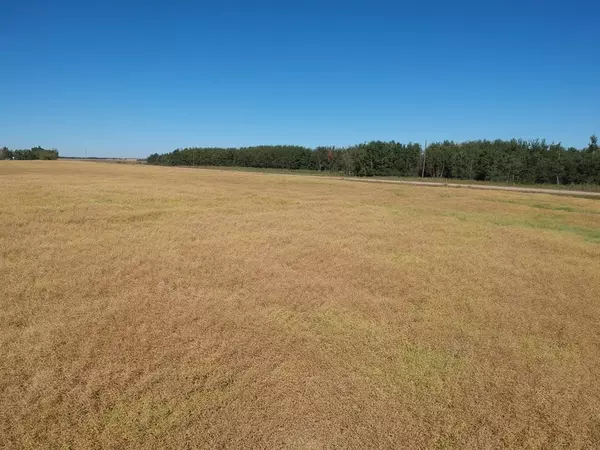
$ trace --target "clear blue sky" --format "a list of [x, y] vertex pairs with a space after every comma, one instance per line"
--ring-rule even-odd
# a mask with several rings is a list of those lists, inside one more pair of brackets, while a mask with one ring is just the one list
[[600, 3], [576, 1], [421, 2], [341, 1], [126, 1], [0, 0], [0, 144], [19, 149], [38, 145], [58, 148], [63, 156], [88, 155], [141, 157], [186, 146], [236, 146], [260, 144], [347, 145], [374, 139], [421, 142], [445, 139], [462, 140], [481, 138], [543, 138], [582, 148], [591, 133], [600, 133]]

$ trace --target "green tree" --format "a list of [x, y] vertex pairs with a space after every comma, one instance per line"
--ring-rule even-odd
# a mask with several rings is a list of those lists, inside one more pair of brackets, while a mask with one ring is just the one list
[[[485, 180], [515, 183], [600, 183], [600, 155], [596, 136], [592, 135], [589, 146], [581, 150], [573, 148], [566, 149], [559, 144], [548, 145], [544, 140], [483, 140], [460, 142], [445, 141], [432, 143], [428, 146], [424, 166], [425, 177]], [[259, 146], [239, 148], [193, 148], [177, 149], [169, 153], [150, 155], [146, 160], [152, 164], [214, 166], [234, 166], [262, 168], [326, 170], [357, 176], [420, 176], [423, 168], [421, 145], [411, 143], [407, 145], [391, 141], [372, 141], [345, 148], [319, 147], [313, 150], [305, 147], [284, 145]], [[48, 150], [39, 147], [28, 150], [14, 151], [15, 159], [34, 159], [49, 157]]]
[[596, 153], [598, 150], [598, 139], [596, 135], [594, 134], [590, 136], [590, 142], [587, 148], [587, 151], [592, 153]]

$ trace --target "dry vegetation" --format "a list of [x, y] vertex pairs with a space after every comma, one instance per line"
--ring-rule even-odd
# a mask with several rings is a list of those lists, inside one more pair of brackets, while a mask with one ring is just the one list
[[490, 448], [597, 448], [600, 436], [600, 200], [500, 192], [358, 183], [298, 176], [73, 162], [0, 161], [0, 446], [8, 448]]

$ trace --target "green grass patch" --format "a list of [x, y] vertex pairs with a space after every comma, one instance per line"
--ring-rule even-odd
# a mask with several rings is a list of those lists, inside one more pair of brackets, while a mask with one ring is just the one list
[[563, 222], [556, 217], [552, 216], [537, 216], [536, 218], [528, 219], [506, 217], [499, 219], [494, 219], [493, 224], [500, 226], [515, 226], [538, 229], [549, 231], [570, 233], [584, 238], [586, 242], [600, 243], [600, 228], [590, 228], [567, 224]]
[[497, 203], [509, 204], [527, 206], [533, 208], [554, 211], [587, 214], [600, 215], [600, 211], [584, 208], [580, 208], [553, 203], [548, 203], [532, 202], [525, 199], [521, 200], [511, 199], [501, 199], [481, 197], [480, 200]]

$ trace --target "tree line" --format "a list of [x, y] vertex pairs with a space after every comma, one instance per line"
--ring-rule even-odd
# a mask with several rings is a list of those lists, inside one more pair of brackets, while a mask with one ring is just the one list
[[40, 146], [29, 149], [21, 149], [11, 150], [6, 147], [2, 147], [0, 150], [0, 160], [48, 160], [56, 160], [59, 156], [58, 150], [54, 149], [46, 149]]
[[560, 144], [549, 144], [544, 140], [481, 140], [462, 142], [445, 141], [432, 143], [425, 149], [418, 143], [403, 144], [395, 142], [373, 141], [344, 148], [330, 147], [317, 147], [313, 149], [300, 146], [260, 146], [237, 148], [185, 148], [162, 154], [155, 153], [146, 158], [149, 164], [168, 165], [244, 167], [323, 171], [335, 172], [353, 176], [404, 176], [504, 182], [511, 183], [600, 184], [600, 154], [597, 137], [592, 135], [588, 146], [582, 149], [566, 148]]

